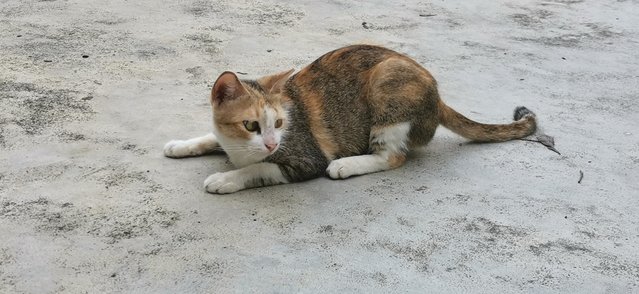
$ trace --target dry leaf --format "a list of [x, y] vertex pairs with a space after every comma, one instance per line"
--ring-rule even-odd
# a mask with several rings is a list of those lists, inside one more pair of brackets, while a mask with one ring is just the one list
[[555, 148], [554, 139], [553, 137], [548, 135], [543, 134], [541, 135], [536, 136], [537, 141], [547, 147], [548, 149], [557, 153], [557, 154], [561, 155], [561, 153], [556, 149]]

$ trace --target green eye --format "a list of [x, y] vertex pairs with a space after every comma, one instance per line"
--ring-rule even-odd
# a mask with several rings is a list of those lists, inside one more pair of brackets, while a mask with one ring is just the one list
[[252, 132], [259, 131], [260, 127], [259, 128], [259, 123], [256, 121], [248, 121], [246, 119], [243, 123], [246, 129], [250, 132]]
[[282, 119], [277, 119], [275, 123], [275, 128], [279, 128], [281, 127], [283, 123]]

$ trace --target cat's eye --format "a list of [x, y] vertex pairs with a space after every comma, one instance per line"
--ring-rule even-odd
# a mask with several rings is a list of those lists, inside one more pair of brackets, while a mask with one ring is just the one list
[[283, 122], [283, 120], [281, 119], [277, 119], [275, 123], [275, 128], [280, 128], [282, 126]]
[[257, 121], [250, 121], [245, 120], [243, 123], [245, 127], [249, 132], [253, 132], [258, 131], [258, 133], [260, 129], [259, 124]]

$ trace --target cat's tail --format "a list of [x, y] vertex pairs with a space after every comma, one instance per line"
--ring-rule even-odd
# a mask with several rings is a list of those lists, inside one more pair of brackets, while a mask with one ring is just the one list
[[438, 104], [439, 114], [439, 120], [442, 125], [454, 132], [473, 141], [480, 142], [498, 142], [511, 140], [525, 137], [534, 133], [536, 129], [536, 125], [535, 114], [526, 108], [522, 106], [517, 107], [514, 112], [514, 122], [507, 124], [482, 124], [469, 119], [448, 106], [439, 100]]

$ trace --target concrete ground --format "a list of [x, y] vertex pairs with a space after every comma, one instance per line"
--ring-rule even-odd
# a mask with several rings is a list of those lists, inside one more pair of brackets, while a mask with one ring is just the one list
[[[639, 292], [639, 96], [639, 2], [563, 0], [535, 1], [324, 1], [182, 0], [178, 1], [0, 0], [0, 293], [88, 293], [111, 292], [158, 293], [305, 293], [544, 292]], [[201, 185], [208, 174], [232, 168], [222, 154], [174, 161], [162, 156], [162, 145], [170, 139], [183, 139], [208, 133], [211, 123], [207, 94], [217, 74], [230, 69], [250, 78], [291, 68], [300, 69], [328, 50], [363, 41], [384, 45], [409, 55], [431, 70], [447, 103], [468, 116], [484, 122], [508, 122], [516, 105], [525, 105], [537, 113], [544, 133], [554, 136], [561, 156], [534, 142], [515, 141], [498, 144], [472, 144], [442, 128], [429, 146], [412, 154], [406, 167], [338, 182], [324, 178], [303, 183], [255, 189], [224, 196], [206, 194]]]

